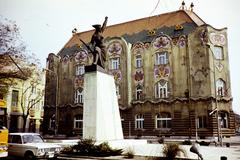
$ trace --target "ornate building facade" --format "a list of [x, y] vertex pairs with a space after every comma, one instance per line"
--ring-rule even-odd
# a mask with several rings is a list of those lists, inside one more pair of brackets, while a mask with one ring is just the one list
[[[216, 29], [206, 23], [192, 11], [184, 10], [177, 11], [114, 25], [107, 27], [104, 33], [107, 56], [106, 70], [114, 76], [122, 122], [124, 136], [160, 136], [183, 137], [193, 137], [197, 136], [201, 138], [212, 137], [218, 137], [220, 133], [224, 136], [231, 136], [235, 134], [234, 119], [234, 114], [232, 110], [232, 100], [230, 84], [227, 33], [227, 28]], [[55, 130], [58, 134], [75, 135], [82, 135], [83, 90], [84, 80], [84, 66], [91, 63], [92, 57], [85, 47], [79, 39], [89, 42], [94, 30], [84, 32], [76, 33], [74, 32], [72, 37], [60, 51], [57, 55], [50, 53], [47, 59], [47, 64], [50, 71], [46, 76], [45, 110], [44, 115], [44, 134], [50, 134]]]

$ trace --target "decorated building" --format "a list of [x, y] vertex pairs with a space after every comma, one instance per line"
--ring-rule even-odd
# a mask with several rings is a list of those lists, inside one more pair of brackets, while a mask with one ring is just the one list
[[[114, 76], [116, 87], [124, 135], [125, 137], [146, 136], [185, 137], [198, 137], [202, 138], [224, 136], [232, 136], [235, 132], [234, 114], [232, 110], [232, 99], [230, 83], [228, 43], [227, 38], [227, 28], [217, 29], [206, 23], [196, 14], [192, 10], [186, 10], [182, 8], [180, 10], [109, 26], [108, 25], [103, 34], [105, 38], [104, 40], [107, 52], [106, 70]], [[70, 136], [82, 134], [83, 112], [83, 102], [84, 66], [91, 64], [92, 60], [92, 56], [79, 39], [89, 43], [94, 30], [77, 33], [74, 29], [73, 34], [71, 38], [57, 54], [50, 53], [47, 59], [47, 66], [50, 71], [46, 75], [46, 84], [44, 122], [44, 133], [47, 134], [55, 133], [60, 134], [65, 134]]]

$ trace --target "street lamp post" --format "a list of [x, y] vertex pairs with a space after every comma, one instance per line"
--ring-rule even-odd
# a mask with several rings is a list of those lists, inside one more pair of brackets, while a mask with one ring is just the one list
[[55, 109], [55, 123], [54, 134], [57, 135], [58, 133], [58, 89], [59, 85], [58, 74], [55, 72], [51, 70], [45, 68], [46, 71], [53, 73], [56, 78], [56, 86], [55, 93], [56, 91], [55, 96], [55, 106], [56, 104]]

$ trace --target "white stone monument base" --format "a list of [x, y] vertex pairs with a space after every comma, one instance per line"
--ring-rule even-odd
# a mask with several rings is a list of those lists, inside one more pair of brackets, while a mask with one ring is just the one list
[[116, 89], [113, 76], [103, 72], [99, 71], [93, 71], [89, 72], [86, 72], [84, 76], [84, 97], [83, 120], [83, 139], [92, 139], [98, 141], [123, 140], [123, 134], [120, 116], [117, 96], [116, 93]]

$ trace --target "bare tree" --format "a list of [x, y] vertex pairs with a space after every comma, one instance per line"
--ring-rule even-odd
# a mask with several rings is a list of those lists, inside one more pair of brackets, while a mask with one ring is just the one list
[[8, 91], [9, 87], [14, 84], [14, 82], [12, 78], [17, 78], [26, 79], [31, 76], [31, 71], [30, 71], [28, 66], [33, 62], [40, 62], [32, 55], [26, 51], [26, 46], [21, 39], [19, 29], [15, 23], [15, 22], [9, 20], [0, 16], [0, 93], [1, 95], [5, 95]]

